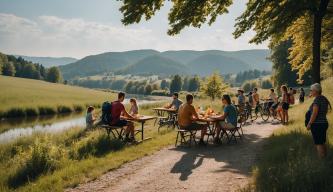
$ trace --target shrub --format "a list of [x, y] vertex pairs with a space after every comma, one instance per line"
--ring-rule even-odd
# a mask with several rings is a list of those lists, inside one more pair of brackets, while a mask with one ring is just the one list
[[38, 114], [38, 110], [34, 108], [28, 108], [26, 109], [25, 110], [26, 116], [37, 116]]
[[80, 105], [74, 105], [73, 108], [75, 112], [80, 112], [84, 110], [84, 107]]
[[71, 113], [72, 111], [72, 109], [70, 107], [66, 106], [58, 106], [57, 109], [58, 113]]
[[169, 96], [170, 95], [169, 91], [165, 90], [153, 90], [151, 93], [151, 95], [160, 96]]
[[51, 151], [50, 145], [49, 145], [45, 143], [41, 143], [37, 141], [31, 148], [28, 154], [24, 154], [25, 158], [25, 161], [23, 161], [22, 165], [18, 167], [14, 174], [9, 177], [8, 181], [8, 185], [15, 188], [20, 186], [25, 183], [29, 181], [32, 181], [39, 177], [42, 174], [54, 171], [57, 167], [58, 163], [55, 159], [50, 156], [52, 149]]
[[53, 108], [51, 107], [42, 106], [44, 107], [38, 107], [39, 115], [52, 115], [56, 114], [57, 111]]
[[18, 117], [22, 117], [26, 116], [26, 114], [24, 110], [25, 109], [19, 108], [13, 108], [9, 110], [8, 110], [6, 114], [6, 117], [11, 118]]
[[82, 140], [78, 142], [75, 144], [70, 152], [70, 157], [73, 159], [84, 159], [90, 156], [101, 156], [111, 151], [115, 151], [120, 149], [123, 148], [124, 144], [123, 142], [117, 139], [110, 139], [109, 135], [103, 134], [101, 134], [96, 137], [85, 139], [87, 140]]

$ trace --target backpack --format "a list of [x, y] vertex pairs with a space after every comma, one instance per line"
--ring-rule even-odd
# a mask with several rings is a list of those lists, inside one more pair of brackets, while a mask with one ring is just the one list
[[112, 108], [112, 103], [111, 103], [107, 101], [105, 101], [102, 105], [102, 114], [101, 119], [104, 124], [111, 124], [112, 120], [112, 116], [111, 112]]

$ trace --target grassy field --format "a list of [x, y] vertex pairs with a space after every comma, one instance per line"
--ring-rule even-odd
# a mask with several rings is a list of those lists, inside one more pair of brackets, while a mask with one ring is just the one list
[[[253, 185], [244, 191], [333, 191], [333, 116], [331, 111], [328, 115], [330, 126], [328, 130], [328, 157], [324, 160], [318, 159], [310, 132], [306, 130], [304, 123], [304, 115], [313, 99], [309, 99], [303, 104], [295, 107], [290, 110], [291, 124], [283, 127], [275, 132], [273, 136], [270, 137], [268, 142], [258, 163], [253, 172]], [[333, 88], [332, 86], [333, 80], [332, 78], [323, 82], [324, 95], [327, 96], [331, 103], [333, 102]]]
[[116, 98], [114, 94], [83, 88], [59, 84], [50, 83], [43, 81], [4, 76], [0, 76], [0, 91], [1, 89], [0, 99], [1, 103], [0, 108], [0, 116], [7, 117], [32, 116], [70, 112], [73, 111], [81, 111], [85, 109], [87, 105], [100, 105], [103, 101]]

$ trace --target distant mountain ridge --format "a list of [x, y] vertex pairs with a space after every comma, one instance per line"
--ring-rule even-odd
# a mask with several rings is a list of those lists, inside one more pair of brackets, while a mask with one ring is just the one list
[[109, 52], [96, 55], [91, 55], [72, 63], [66, 65], [60, 66], [60, 68], [65, 79], [71, 79], [77, 77], [81, 77], [101, 74], [111, 72], [126, 74], [137, 74], [141, 75], [150, 74], [164, 75], [166, 76], [176, 74], [200, 75], [205, 76], [215, 71], [219, 71], [223, 74], [234, 73], [251, 69], [267, 70], [271, 70], [272, 65], [270, 61], [266, 59], [269, 55], [269, 50], [263, 49], [232, 51], [209, 50], [203, 51], [184, 50], [176, 51], [169, 51], [161, 52], [154, 50], [147, 49], [143, 50], [137, 50], [121, 52]]
[[76, 62], [79, 59], [68, 57], [37, 57], [31, 56], [15, 55], [15, 57], [22, 57], [24, 60], [34, 62], [32, 63], [37, 63], [41, 64], [45, 67], [59, 66], [68, 64]]

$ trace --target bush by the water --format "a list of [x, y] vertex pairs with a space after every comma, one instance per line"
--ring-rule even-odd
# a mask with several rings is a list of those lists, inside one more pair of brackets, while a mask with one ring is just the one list
[[52, 108], [53, 107], [42, 106], [40, 107], [38, 107], [39, 113], [39, 115], [52, 115], [57, 113], [56, 109]]
[[58, 106], [57, 108], [57, 112], [60, 113], [69, 113], [73, 111], [70, 107], [66, 106]]

